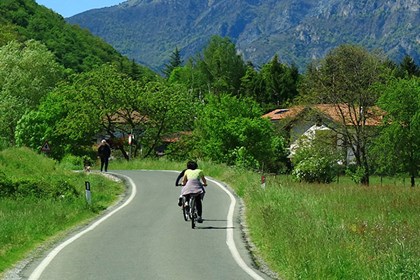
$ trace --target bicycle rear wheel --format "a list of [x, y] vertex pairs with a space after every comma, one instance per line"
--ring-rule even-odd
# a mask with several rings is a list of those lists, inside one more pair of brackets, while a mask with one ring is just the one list
[[190, 200], [190, 206], [191, 216], [190, 214], [191, 222], [191, 226], [193, 230], [195, 227], [195, 223], [197, 218], [197, 214], [195, 198], [197, 197], [193, 196], [192, 196]]

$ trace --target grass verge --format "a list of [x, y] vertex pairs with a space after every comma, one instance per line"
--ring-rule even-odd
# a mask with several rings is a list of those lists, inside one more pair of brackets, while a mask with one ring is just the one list
[[[0, 211], [0, 276], [5, 270], [10, 268], [20, 260], [24, 259], [33, 250], [53, 237], [96, 216], [102, 211], [115, 202], [118, 197], [124, 190], [124, 184], [111, 181], [100, 175], [88, 174], [82, 172], [78, 173], [62, 169], [56, 162], [42, 155], [38, 155], [29, 149], [20, 148], [4, 150], [0, 152]], [[85, 197], [85, 181], [90, 181], [92, 193], [92, 202], [88, 204]]]

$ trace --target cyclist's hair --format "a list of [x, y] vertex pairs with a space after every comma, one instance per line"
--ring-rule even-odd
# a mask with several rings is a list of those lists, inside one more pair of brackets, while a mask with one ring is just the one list
[[188, 161], [187, 166], [188, 169], [194, 170], [198, 168], [198, 164], [194, 161]]

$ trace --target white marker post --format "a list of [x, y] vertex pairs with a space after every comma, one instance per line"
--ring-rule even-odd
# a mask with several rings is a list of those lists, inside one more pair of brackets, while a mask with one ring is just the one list
[[261, 177], [261, 188], [264, 189], [266, 188], [266, 178], [263, 174]]
[[86, 200], [89, 205], [91, 204], [91, 196], [90, 183], [89, 181], [85, 181], [86, 196]]

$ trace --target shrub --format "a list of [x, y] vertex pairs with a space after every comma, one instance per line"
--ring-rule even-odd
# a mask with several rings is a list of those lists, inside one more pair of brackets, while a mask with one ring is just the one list
[[336, 177], [335, 164], [331, 160], [326, 157], [309, 156], [305, 159], [300, 161], [295, 167], [292, 172], [292, 176], [299, 181], [303, 181], [311, 183], [315, 182], [322, 183], [330, 183]]
[[0, 175], [0, 197], [8, 197], [12, 195], [16, 192], [16, 184], [15, 184], [5, 176], [5, 174], [1, 172]]
[[83, 168], [83, 166], [84, 158], [82, 157], [71, 155], [68, 154], [67, 156], [66, 154], [60, 162], [61, 167], [65, 168], [63, 169], [74, 170], [79, 170]]
[[292, 173], [293, 178], [299, 181], [303, 181], [311, 183], [315, 182], [322, 183], [331, 183], [336, 176], [338, 171], [338, 161], [340, 160], [340, 156], [335, 146], [335, 140], [327, 132], [325, 133], [318, 132], [316, 136], [312, 139], [304, 138], [300, 141], [294, 157], [292, 159], [294, 166]]
[[354, 165], [350, 165], [345, 171], [346, 175], [350, 177], [354, 183], [360, 184], [365, 173], [365, 169], [362, 167], [361, 167]]
[[258, 170], [259, 168], [259, 163], [245, 147], [236, 147], [230, 156], [233, 158], [234, 164], [236, 167], [246, 169], [254, 170]]

